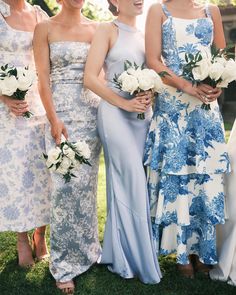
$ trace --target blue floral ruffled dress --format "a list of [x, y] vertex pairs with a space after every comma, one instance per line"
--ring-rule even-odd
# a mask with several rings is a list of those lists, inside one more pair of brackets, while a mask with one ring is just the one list
[[[189, 264], [188, 254], [197, 254], [204, 264], [217, 264], [215, 229], [216, 224], [224, 223], [224, 196], [223, 175], [230, 170], [228, 156], [226, 149], [222, 119], [217, 102], [211, 103], [211, 111], [201, 110], [201, 101], [170, 86], [166, 86], [164, 92], [157, 97], [154, 108], [154, 113], [146, 143], [144, 161], [148, 169], [148, 185], [153, 226], [154, 238], [157, 242], [156, 247], [160, 254], [166, 254], [177, 252], [177, 262], [181, 264]], [[199, 50], [210, 53], [210, 48], [212, 44], [214, 27], [208, 7], [206, 6], [206, 18], [190, 19], [183, 19], [172, 17], [164, 4], [162, 6], [167, 18], [162, 27], [162, 55], [164, 63], [177, 75], [181, 76], [185, 53], [195, 53]]]

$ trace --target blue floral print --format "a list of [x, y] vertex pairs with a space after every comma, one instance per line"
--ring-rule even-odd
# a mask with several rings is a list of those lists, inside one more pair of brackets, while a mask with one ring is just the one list
[[[144, 162], [147, 167], [148, 177], [148, 186], [154, 239], [156, 243], [157, 252], [165, 255], [177, 251], [177, 262], [181, 264], [189, 263], [188, 255], [193, 254], [198, 255], [201, 261], [207, 264], [217, 264], [215, 233], [215, 224], [224, 223], [224, 206], [223, 179], [224, 173], [230, 172], [229, 158], [226, 150], [222, 118], [216, 101], [212, 103], [210, 112], [201, 109], [201, 101], [172, 87], [165, 85], [165, 90], [155, 99], [154, 112], [146, 142], [145, 149]], [[168, 18], [163, 25], [162, 38], [162, 55], [164, 63], [177, 75], [182, 75], [182, 65], [185, 61], [184, 57], [185, 53], [193, 53], [200, 50], [210, 53], [213, 36], [213, 25], [210, 16], [201, 19], [185, 20], [172, 17], [166, 9], [165, 5], [161, 5]]]

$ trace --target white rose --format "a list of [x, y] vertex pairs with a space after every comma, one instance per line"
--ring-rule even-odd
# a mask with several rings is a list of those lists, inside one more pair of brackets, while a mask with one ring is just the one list
[[223, 64], [218, 62], [211, 64], [209, 68], [209, 76], [212, 80], [217, 81], [218, 81], [223, 73], [225, 68]]
[[66, 144], [62, 147], [64, 148], [62, 149], [64, 154], [71, 160], [74, 160], [75, 156], [75, 152]]
[[60, 165], [56, 171], [57, 173], [65, 175], [69, 170], [69, 169], [72, 165], [72, 161], [68, 158], [67, 157], [63, 157], [62, 161], [61, 161]]
[[136, 70], [134, 68], [130, 67], [131, 68], [127, 69], [126, 73], [128, 73], [130, 75], [135, 76]]
[[17, 76], [19, 85], [18, 88], [23, 91], [25, 91], [29, 89], [35, 80], [36, 78], [35, 72], [33, 70], [22, 68], [17, 68]]
[[196, 66], [192, 71], [194, 79], [198, 81], [202, 81], [208, 77], [209, 75], [209, 68], [211, 64], [210, 60], [206, 58], [205, 58], [200, 61], [196, 63]]
[[160, 76], [159, 75], [156, 75], [155, 79], [154, 77], [154, 92], [155, 92], [159, 93], [163, 90], [164, 86], [163, 82]]
[[74, 144], [74, 145], [78, 153], [82, 156], [87, 159], [89, 159], [91, 155], [91, 152], [89, 147], [87, 143], [83, 141], [79, 141]]
[[11, 96], [15, 93], [18, 87], [18, 82], [15, 76], [8, 76], [3, 78], [5, 79], [3, 80], [1, 80], [0, 87], [1, 87], [1, 91], [2, 95]]
[[61, 161], [61, 149], [58, 147], [51, 149], [48, 153], [48, 157], [46, 163], [47, 167], [51, 167], [49, 166], [54, 165]]
[[128, 76], [130, 75], [126, 72], [128, 71], [124, 71], [118, 78], [118, 82], [122, 83], [124, 79]]
[[121, 88], [123, 92], [124, 91], [130, 93], [131, 95], [136, 91], [137, 91], [139, 87], [139, 83], [137, 78], [131, 75], [128, 75], [127, 73], [127, 75], [123, 77], [122, 82]]
[[227, 62], [227, 60], [223, 57], [217, 57], [215, 58], [214, 58], [213, 62], [214, 60], [214, 64], [215, 62], [218, 63], [222, 64], [224, 67]]
[[136, 77], [138, 80], [139, 84], [139, 88], [144, 91], [146, 91], [154, 88], [154, 82], [153, 73], [148, 69], [144, 69], [142, 70], [137, 70], [136, 73]]
[[228, 84], [233, 81], [236, 80], [236, 63], [233, 59], [229, 59], [231, 60], [228, 60], [225, 66], [224, 72], [223, 73], [221, 77], [222, 81], [221, 82], [217, 84], [217, 87], [227, 88]]

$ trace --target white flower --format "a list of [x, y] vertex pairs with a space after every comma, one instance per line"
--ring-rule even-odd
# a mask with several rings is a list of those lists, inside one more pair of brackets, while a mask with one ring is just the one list
[[226, 63], [224, 71], [221, 77], [222, 81], [221, 82], [217, 84], [217, 87], [227, 88], [228, 84], [233, 81], [236, 80], [236, 62], [232, 59], [231, 59], [226, 62]]
[[218, 81], [223, 73], [225, 68], [223, 64], [219, 62], [217, 62], [212, 64], [211, 64], [209, 68], [209, 76], [212, 80], [217, 81]]
[[47, 159], [46, 164], [48, 168], [52, 165], [54, 165], [61, 161], [61, 149], [59, 147], [55, 147], [57, 148], [54, 148], [50, 150], [49, 150], [48, 154], [48, 158]]
[[136, 76], [138, 80], [139, 84], [139, 88], [144, 91], [146, 91], [154, 88], [154, 82], [153, 73], [148, 69], [142, 69], [144, 70], [136, 71]]
[[139, 87], [139, 83], [137, 78], [133, 76], [128, 74], [125, 75], [121, 74], [123, 75], [122, 80], [121, 87], [122, 91], [124, 91], [130, 93], [131, 95], [136, 91], [137, 91]]
[[77, 152], [82, 156], [87, 159], [89, 159], [91, 155], [91, 152], [89, 147], [87, 143], [83, 141], [79, 141], [74, 144], [74, 145]]
[[18, 82], [15, 76], [6, 76], [2, 81], [1, 79], [0, 86], [0, 90], [2, 95], [11, 96], [15, 93], [18, 87]]
[[27, 69], [20, 67], [18, 68], [17, 69], [17, 77], [19, 85], [18, 86], [19, 90], [25, 91], [29, 89], [35, 80], [36, 78], [35, 72], [33, 70]]
[[73, 161], [75, 157], [75, 152], [66, 144], [64, 144], [63, 149], [62, 148], [64, 155], [65, 155], [71, 160]]
[[128, 73], [130, 75], [135, 76], [136, 72], [136, 69], [132, 67], [129, 67], [131, 68], [127, 69], [126, 73]]
[[213, 61], [215, 64], [215, 62], [218, 63], [222, 64], [224, 67], [226, 65], [227, 61], [224, 57], [215, 57]]
[[203, 58], [202, 60], [196, 63], [196, 67], [194, 68], [193, 68], [192, 72], [194, 79], [198, 81], [202, 81], [208, 77], [209, 73], [209, 68], [211, 64], [210, 60], [207, 58]]
[[118, 78], [118, 82], [122, 83], [125, 78], [128, 78], [126, 77], [130, 75], [126, 72], [128, 71], [124, 71]]
[[60, 164], [60, 165], [56, 171], [57, 173], [65, 175], [66, 174], [67, 174], [70, 169], [69, 169], [72, 165], [72, 161], [68, 158], [64, 156]]
[[164, 84], [161, 78], [157, 73], [156, 76], [154, 79], [154, 92], [159, 93], [163, 90], [164, 86]]

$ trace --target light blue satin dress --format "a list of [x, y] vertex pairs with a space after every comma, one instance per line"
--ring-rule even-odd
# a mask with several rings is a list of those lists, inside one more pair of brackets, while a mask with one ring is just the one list
[[[149, 205], [145, 173], [142, 161], [145, 139], [150, 119], [152, 114], [151, 109], [146, 113], [146, 120], [141, 120], [137, 119], [137, 113], [129, 113], [102, 100], [99, 107], [98, 114], [98, 127], [105, 154], [107, 185], [107, 219], [106, 223], [102, 255], [102, 263], [108, 264], [108, 269], [124, 278], [132, 278], [136, 276], [144, 283], [154, 284], [159, 282], [161, 275], [153, 244], [149, 209]], [[112, 81], [115, 74], [121, 74], [124, 70], [124, 65], [125, 59], [140, 65], [145, 61], [144, 50], [144, 42], [142, 34], [134, 28], [128, 26], [118, 21], [113, 21], [119, 30], [118, 39], [106, 57], [105, 66], [106, 79], [109, 88], [126, 98], [130, 99], [131, 97], [115, 88]]]

